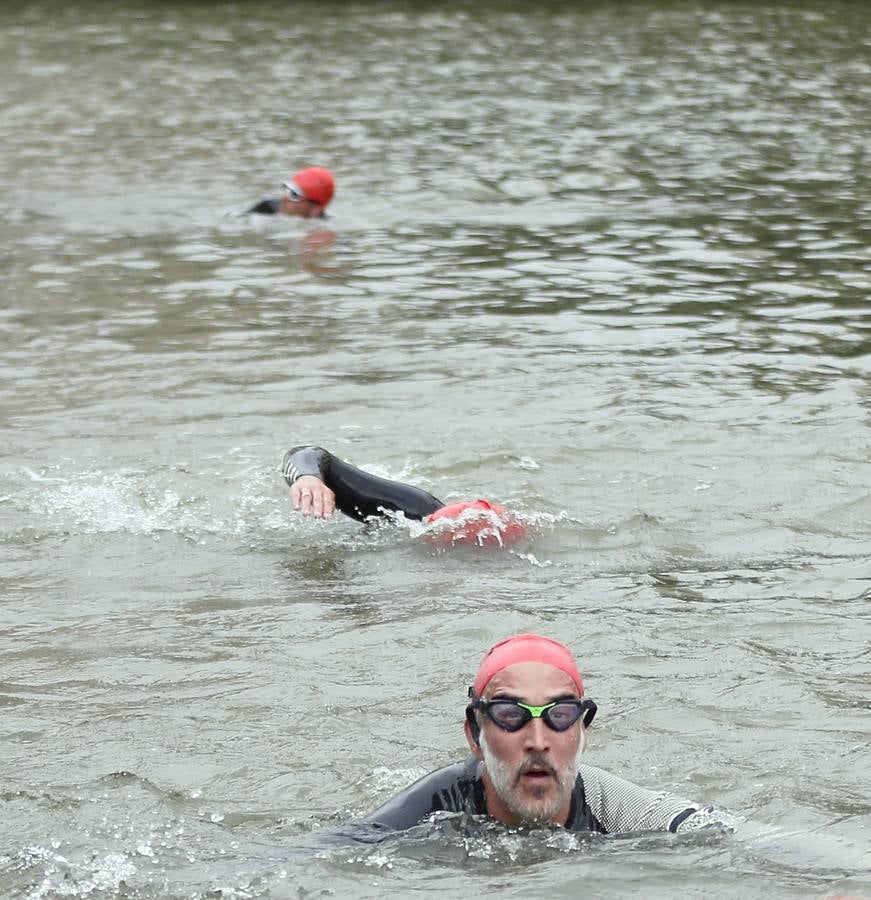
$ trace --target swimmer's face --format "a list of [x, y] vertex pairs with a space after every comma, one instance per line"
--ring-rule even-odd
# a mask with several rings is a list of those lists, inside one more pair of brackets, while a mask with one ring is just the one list
[[280, 199], [279, 211], [286, 215], [308, 218], [322, 216], [324, 212], [323, 206], [307, 198], [302, 190], [293, 183], [289, 182]]
[[[485, 763], [483, 775], [489, 816], [508, 824], [550, 823], [564, 826], [570, 810], [572, 792], [577, 774], [577, 762], [582, 743], [582, 724], [581, 719], [564, 732], [557, 732], [547, 726], [542, 718], [533, 718], [517, 732], [506, 732], [484, 715], [479, 714], [481, 746], [475, 744], [467, 729], [467, 738], [474, 754]], [[545, 663], [525, 662], [509, 666], [494, 675], [484, 691], [483, 699], [511, 698], [532, 706], [543, 706], [557, 699], [578, 698], [577, 688], [571, 678], [563, 671]]]

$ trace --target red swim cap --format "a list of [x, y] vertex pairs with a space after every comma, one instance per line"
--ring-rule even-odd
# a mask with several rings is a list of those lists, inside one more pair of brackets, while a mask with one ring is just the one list
[[481, 544], [504, 544], [516, 541], [526, 536], [528, 531], [527, 527], [502, 507], [482, 499], [467, 501], [444, 506], [427, 516], [424, 521], [427, 525], [443, 520], [457, 520], [456, 526], [439, 532], [433, 536], [448, 542], [471, 542]]
[[494, 675], [513, 664], [524, 662], [534, 662], [545, 663], [563, 671], [573, 680], [580, 696], [584, 694], [583, 682], [571, 652], [566, 646], [555, 640], [534, 634], [528, 633], [511, 637], [498, 642], [485, 654], [474, 680], [473, 689], [474, 697], [480, 697]]
[[328, 169], [320, 167], [311, 167], [300, 170], [292, 176], [292, 180], [303, 192], [306, 198], [322, 206], [327, 206], [334, 194], [335, 185], [333, 175]]

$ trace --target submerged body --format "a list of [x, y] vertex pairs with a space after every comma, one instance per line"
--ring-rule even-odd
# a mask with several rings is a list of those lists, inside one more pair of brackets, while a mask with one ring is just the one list
[[[579, 765], [571, 796], [568, 816], [560, 824], [569, 831], [609, 834], [650, 831], [684, 832], [707, 828], [730, 829], [728, 814], [664, 792], [658, 792], [641, 787], [593, 766]], [[362, 823], [392, 830], [407, 830], [438, 811], [488, 815], [488, 810], [481, 761], [470, 756], [466, 761], [453, 764], [428, 774], [364, 817]]]

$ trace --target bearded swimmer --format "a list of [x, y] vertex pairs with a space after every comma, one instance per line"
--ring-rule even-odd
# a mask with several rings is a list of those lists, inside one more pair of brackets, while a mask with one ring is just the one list
[[433, 495], [414, 486], [373, 475], [346, 462], [323, 448], [314, 446], [299, 446], [285, 453], [281, 472], [291, 489], [293, 508], [306, 516], [329, 518], [337, 508], [346, 515], [362, 522], [400, 512], [405, 518], [437, 526], [437, 535], [453, 542], [471, 542], [479, 544], [504, 544], [516, 541], [528, 535], [528, 528], [502, 507], [481, 499], [446, 505]]
[[597, 705], [585, 697], [583, 681], [569, 649], [557, 641], [534, 634], [521, 634], [496, 643], [484, 656], [469, 692], [470, 701], [466, 709], [465, 734], [472, 756], [427, 775], [363, 818], [362, 824], [380, 831], [407, 830], [438, 811], [463, 812], [487, 817], [510, 826], [546, 825], [574, 831], [607, 834], [634, 832], [685, 832], [709, 829], [732, 832], [735, 828], [728, 813], [661, 791], [645, 789], [592, 766], [579, 763]]
[[278, 197], [265, 198], [246, 211], [251, 214], [280, 214], [305, 218], [321, 218], [325, 216], [325, 211], [335, 192], [335, 185], [333, 175], [328, 169], [321, 167], [309, 167], [296, 172], [289, 181], [282, 184], [282, 194]]

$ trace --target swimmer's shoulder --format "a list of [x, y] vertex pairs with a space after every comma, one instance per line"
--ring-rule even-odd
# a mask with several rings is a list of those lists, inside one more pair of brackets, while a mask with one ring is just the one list
[[248, 214], [262, 214], [273, 215], [278, 213], [280, 208], [280, 198], [264, 198], [245, 212]]

